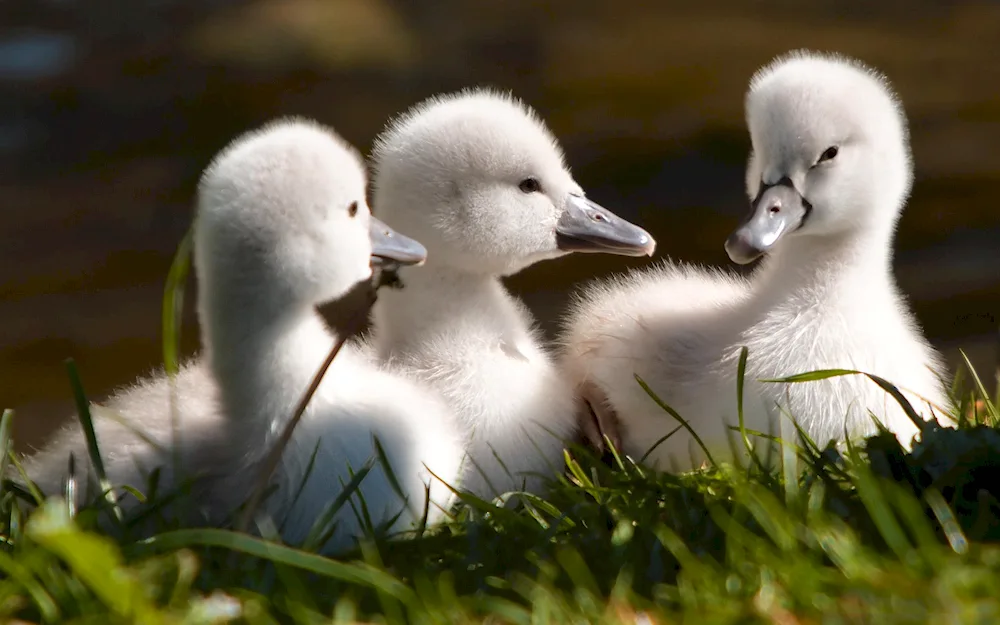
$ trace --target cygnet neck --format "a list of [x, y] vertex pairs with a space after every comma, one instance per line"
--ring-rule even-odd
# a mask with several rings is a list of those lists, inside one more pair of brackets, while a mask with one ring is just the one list
[[383, 289], [374, 308], [376, 335], [380, 355], [384, 357], [406, 351], [411, 346], [424, 344], [427, 339], [447, 329], [474, 327], [485, 332], [505, 333], [510, 323], [509, 311], [513, 310], [513, 305], [499, 278], [492, 275], [466, 270], [442, 263], [434, 263], [432, 250], [424, 266], [406, 271], [401, 277], [405, 285], [403, 289]]
[[790, 236], [764, 260], [755, 279], [759, 285], [757, 290], [759, 301], [772, 302], [794, 295], [804, 305], [829, 301], [842, 302], [856, 297], [879, 298], [884, 295], [895, 296], [895, 285], [891, 269], [892, 248], [894, 227], [890, 225], [883, 227], [871, 227], [825, 236]]
[[[332, 346], [335, 339], [311, 305], [300, 302], [276, 304], [262, 296], [269, 291], [259, 283], [253, 290], [242, 297], [208, 295], [199, 309], [207, 362], [216, 377], [227, 417], [238, 424], [238, 433], [252, 441], [266, 441], [278, 435]], [[258, 451], [266, 449], [266, 445], [259, 445]]]

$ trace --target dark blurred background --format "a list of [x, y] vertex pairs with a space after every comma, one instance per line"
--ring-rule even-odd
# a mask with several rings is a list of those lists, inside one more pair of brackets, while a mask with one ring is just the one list
[[[160, 312], [163, 283], [173, 252], [189, 223], [195, 181], [211, 156], [236, 134], [281, 114], [302, 114], [329, 123], [365, 153], [388, 117], [435, 92], [483, 84], [510, 89], [536, 107], [562, 141], [576, 177], [594, 199], [648, 228], [659, 241], [658, 255], [727, 266], [722, 242], [747, 208], [741, 182], [748, 144], [742, 116], [742, 96], [752, 72], [777, 54], [799, 47], [838, 51], [858, 57], [886, 72], [905, 102], [912, 128], [918, 182], [899, 229], [896, 274], [930, 338], [957, 364], [957, 347], [964, 347], [992, 385], [1000, 302], [1000, 3], [947, 0], [746, 0], [640, 3], [600, 0], [474, 2], [458, 0], [3, 0], [0, 14], [0, 407], [16, 407], [19, 448], [40, 443], [53, 426], [73, 412], [63, 358], [76, 358], [90, 397], [98, 398], [160, 363]], [[575, 282], [642, 262], [590, 254], [541, 264], [510, 281], [550, 331]], [[198, 347], [190, 289], [184, 340], [186, 355]]]

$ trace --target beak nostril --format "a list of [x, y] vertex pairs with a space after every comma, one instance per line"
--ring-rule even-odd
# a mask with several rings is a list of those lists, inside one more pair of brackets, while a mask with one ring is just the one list
[[781, 209], [780, 205], [777, 204], [770, 207], [769, 211], [771, 214], [775, 214], [779, 213]]

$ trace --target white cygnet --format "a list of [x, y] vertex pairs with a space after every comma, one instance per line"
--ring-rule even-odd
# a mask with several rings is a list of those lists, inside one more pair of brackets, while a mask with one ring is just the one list
[[[338, 300], [372, 280], [372, 263], [384, 258], [403, 265], [423, 262], [426, 252], [420, 244], [396, 233], [371, 216], [365, 198], [366, 176], [358, 154], [331, 130], [306, 120], [288, 119], [241, 136], [217, 156], [204, 173], [198, 189], [194, 264], [198, 279], [198, 308], [204, 354], [179, 374], [176, 410], [180, 421], [180, 448], [171, 448], [168, 382], [162, 374], [117, 396], [108, 406], [167, 449], [161, 454], [114, 422], [101, 423], [98, 433], [110, 481], [143, 489], [145, 482], [132, 456], [138, 456], [146, 470], [161, 465], [171, 483], [171, 454], [179, 453], [184, 474], [199, 477], [190, 497], [208, 522], [219, 523], [248, 499], [266, 456], [337, 339], [315, 310], [317, 305]], [[375, 525], [390, 524], [400, 530], [421, 519], [429, 486], [429, 521], [439, 519], [451, 500], [451, 491], [429, 473], [455, 483], [463, 456], [460, 432], [443, 402], [404, 377], [372, 362], [370, 356], [348, 342], [331, 365], [298, 424], [271, 481], [278, 488], [261, 505], [280, 526], [285, 542], [299, 544], [325, 509], [375, 451], [373, 436], [380, 440], [404, 497], [377, 464], [336, 518], [337, 530], [326, 551], [342, 548], [361, 532], [359, 494]], [[69, 451], [80, 461], [88, 458], [78, 428], [26, 462], [27, 474], [51, 489], [63, 478]]]
[[[855, 375], [810, 382], [781, 384], [758, 382], [821, 369], [851, 369], [876, 374], [899, 386], [917, 410], [929, 415], [928, 400], [939, 414], [947, 405], [940, 358], [923, 338], [890, 273], [894, 230], [911, 186], [912, 170], [904, 112], [885, 79], [875, 71], [849, 59], [800, 51], [778, 58], [753, 76], [745, 104], [752, 149], [745, 178], [752, 211], [725, 244], [730, 258], [741, 265], [767, 255], [749, 279], [721, 272], [672, 264], [595, 284], [584, 290], [565, 323], [562, 360], [577, 387], [591, 402], [601, 427], [637, 460], [680, 423], [656, 404], [634, 379], [637, 374], [662, 401], [690, 423], [717, 459], [729, 450], [730, 426], [737, 424], [737, 371], [741, 347], [748, 347], [744, 394], [745, 428], [797, 440], [786, 416], [791, 414], [818, 444], [876, 431], [871, 412], [908, 446], [918, 430], [893, 398], [864, 376]], [[653, 449], [648, 461], [665, 468], [705, 460], [689, 434], [682, 428]]]
[[561, 468], [564, 440], [575, 434], [577, 405], [573, 390], [541, 343], [528, 309], [505, 289], [500, 280], [542, 260], [555, 258], [574, 251], [650, 255], [656, 243], [648, 233], [587, 199], [565, 165], [558, 143], [534, 112], [514, 98], [483, 89], [432, 98], [393, 121], [376, 141], [373, 209], [388, 222], [420, 239], [430, 251], [426, 266], [407, 278], [408, 289], [384, 293], [374, 307], [374, 343], [381, 357], [405, 368], [427, 385], [441, 392], [471, 437], [470, 460], [461, 480], [463, 488], [485, 498], [524, 488], [533, 492]]

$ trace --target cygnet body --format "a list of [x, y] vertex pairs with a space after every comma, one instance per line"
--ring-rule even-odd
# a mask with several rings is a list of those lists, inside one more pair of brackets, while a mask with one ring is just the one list
[[[873, 432], [872, 412], [908, 446], [918, 429], [896, 402], [869, 379], [858, 375], [801, 383], [779, 384], [758, 382], [821, 369], [852, 369], [877, 374], [902, 388], [917, 410], [930, 415], [927, 399], [939, 409], [947, 406], [940, 359], [922, 336], [891, 275], [891, 253], [895, 227], [911, 186], [912, 172], [905, 115], [884, 78], [854, 60], [798, 51], [777, 59], [754, 75], [745, 103], [752, 150], [745, 177], [752, 212], [725, 244], [731, 259], [742, 264], [767, 255], [749, 279], [718, 271], [668, 264], [590, 286], [577, 301], [563, 329], [563, 361], [576, 386], [590, 399], [602, 427], [632, 456], [640, 457], [680, 424], [655, 403], [634, 379], [638, 374], [658, 397], [690, 423], [716, 456], [729, 450], [730, 427], [737, 424], [737, 373], [740, 348], [748, 347], [744, 394], [745, 428], [796, 439], [782, 411], [795, 418], [818, 444]], [[648, 458], [652, 464], [680, 468], [705, 459], [686, 431], [679, 430], [655, 448]]]
[[430, 99], [391, 122], [375, 143], [374, 209], [386, 221], [420, 239], [429, 248], [428, 264], [408, 278], [408, 289], [384, 293], [374, 307], [374, 343], [380, 357], [405, 368], [425, 384], [440, 391], [460, 419], [469, 438], [470, 456], [461, 480], [463, 488], [485, 498], [524, 488], [533, 492], [562, 465], [563, 441], [574, 434], [577, 406], [572, 389], [540, 341], [530, 313], [520, 301], [507, 292], [500, 280], [534, 263], [578, 250], [636, 255], [651, 254], [655, 243], [647, 233], [587, 199], [565, 166], [562, 151], [541, 120], [519, 100], [489, 91], [469, 91]]
[[[195, 501], [210, 522], [217, 523], [247, 500], [264, 460], [337, 338], [316, 312], [317, 305], [338, 300], [371, 279], [373, 261], [382, 258], [410, 265], [425, 258], [425, 248], [372, 218], [365, 199], [365, 173], [357, 153], [330, 130], [305, 120], [283, 120], [242, 136], [222, 151], [206, 170], [199, 184], [194, 247], [204, 356], [180, 373], [177, 410], [180, 421], [180, 454], [184, 471], [203, 478], [194, 490]], [[327, 372], [295, 430], [272, 480], [278, 488], [262, 505], [281, 528], [284, 540], [297, 545], [331, 502], [375, 451], [373, 436], [380, 440], [406, 501], [399, 496], [380, 465], [373, 468], [358, 489], [376, 526], [398, 516], [393, 528], [402, 528], [422, 517], [427, 485], [430, 489], [429, 521], [436, 520], [451, 500], [450, 490], [427, 470], [448, 481], [456, 480], [462, 458], [461, 437], [445, 404], [407, 379], [371, 361], [369, 356], [350, 343], [345, 345]], [[111, 407], [162, 444], [171, 445], [166, 381], [161, 375], [119, 397]], [[171, 453], [155, 454], [134, 439], [122, 444], [123, 429], [105, 425], [99, 430], [100, 444], [113, 457], [107, 468], [111, 482], [145, 486], [126, 451], [137, 451], [168, 467]], [[347, 503], [336, 518], [339, 527], [327, 549], [340, 549], [361, 531], [360, 521]], [[61, 476], [68, 447], [64, 440], [62, 449], [44, 452], [44, 461], [28, 463], [29, 475]], [[70, 436], [78, 459], [84, 456], [81, 436]]]

